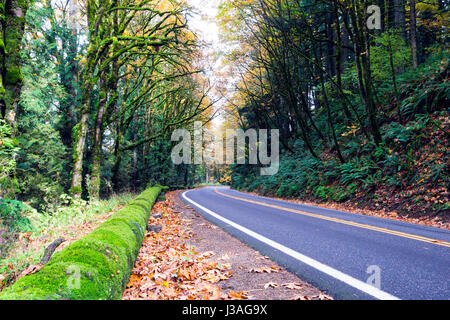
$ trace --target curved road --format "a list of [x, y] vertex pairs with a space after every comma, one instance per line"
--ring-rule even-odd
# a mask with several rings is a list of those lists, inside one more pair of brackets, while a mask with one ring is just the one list
[[184, 192], [182, 198], [206, 218], [241, 240], [320, 289], [339, 299], [450, 299], [450, 231], [392, 220], [355, 214], [244, 194], [225, 187], [209, 187]]

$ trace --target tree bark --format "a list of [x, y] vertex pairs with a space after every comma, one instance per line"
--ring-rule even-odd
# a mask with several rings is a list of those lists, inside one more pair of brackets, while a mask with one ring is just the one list
[[73, 129], [73, 158], [72, 183], [70, 191], [71, 195], [76, 198], [81, 198], [82, 190], [82, 184], [83, 174], [82, 170], [84, 157], [84, 152], [88, 130], [88, 122], [91, 109], [91, 96], [94, 85], [94, 70], [96, 66], [94, 64], [97, 58], [98, 52], [98, 43], [97, 32], [99, 31], [94, 28], [95, 20], [94, 14], [96, 10], [92, 1], [87, 1], [87, 12], [89, 31], [89, 45], [86, 57], [86, 63], [84, 66], [82, 76], [81, 96], [80, 121]]
[[99, 197], [101, 178], [101, 159], [103, 136], [104, 131], [103, 127], [105, 110], [106, 106], [107, 96], [107, 90], [105, 86], [105, 81], [101, 79], [100, 84], [101, 89], [100, 92], [100, 96], [98, 105], [94, 130], [94, 138], [92, 150], [92, 162], [90, 175], [89, 192], [90, 200], [96, 199], [100, 198]]
[[365, 106], [369, 121], [370, 130], [375, 144], [378, 145], [382, 142], [382, 138], [376, 116], [376, 110], [373, 98], [372, 85], [372, 79], [370, 71], [369, 46], [367, 36], [369, 32], [364, 33], [364, 25], [362, 21], [364, 16], [363, 9], [360, 4], [354, 1], [354, 5], [350, 9], [351, 18], [353, 29], [353, 40], [355, 55], [355, 63], [357, 71], [360, 94]]
[[62, 238], [58, 238], [49, 245], [46, 249], [42, 258], [40, 262], [40, 264], [45, 264], [49, 262], [54, 252], [62, 243], [66, 241], [66, 240]]
[[416, 15], [415, 4], [415, 0], [410, 0], [410, 38], [411, 44], [412, 64], [414, 69], [416, 69], [418, 65], [417, 50], [416, 28]]
[[405, 1], [403, 0], [395, 0], [394, 3], [394, 26], [398, 31], [399, 29], [404, 36], [405, 28]]
[[31, 1], [27, 0], [6, 0], [0, 4], [0, 74], [0, 117], [5, 119], [14, 129], [18, 104], [23, 81], [20, 64], [21, 64], [21, 58], [20, 49], [24, 31], [26, 14], [30, 5]]
[[81, 198], [82, 188], [82, 169], [86, 139], [88, 128], [88, 123], [89, 113], [83, 112], [81, 116], [80, 122], [74, 127], [74, 139], [73, 152], [74, 162], [72, 174], [72, 183], [70, 191], [73, 197], [77, 198]]

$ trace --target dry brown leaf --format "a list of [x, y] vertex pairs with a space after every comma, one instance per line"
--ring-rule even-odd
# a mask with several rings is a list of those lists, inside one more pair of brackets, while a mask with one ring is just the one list
[[201, 254], [200, 253], [200, 257], [207, 258], [215, 255], [216, 254], [212, 251], [208, 251], [206, 252], [205, 252]]
[[277, 288], [278, 286], [278, 284], [274, 282], [269, 282], [264, 285], [264, 289], [273, 288]]
[[308, 296], [304, 295], [298, 295], [300, 296], [296, 296], [291, 299], [293, 300], [311, 300]]
[[282, 284], [283, 287], [294, 290], [299, 290], [303, 288], [303, 286], [301, 284], [292, 282], [293, 283], [288, 283]]
[[251, 273], [275, 273], [279, 272], [279, 268], [275, 266], [269, 267], [263, 266], [265, 267], [256, 268], [252, 268], [248, 271]]
[[331, 296], [321, 293], [318, 298], [320, 299], [318, 300], [333, 300], [333, 298]]
[[248, 296], [246, 292], [240, 291], [238, 292], [230, 291], [228, 295], [229, 298], [234, 299], [248, 299]]
[[37, 272], [41, 269], [43, 265], [39, 264], [37, 265], [32, 265], [30, 266], [21, 273], [21, 276], [24, 276], [33, 274]]
[[220, 260], [227, 260], [231, 258], [228, 256], [230, 255], [226, 254], [217, 259]]

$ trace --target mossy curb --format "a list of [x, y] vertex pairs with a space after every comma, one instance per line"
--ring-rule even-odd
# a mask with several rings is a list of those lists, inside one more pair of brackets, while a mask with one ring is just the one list
[[90, 234], [78, 240], [54, 255], [52, 259], [37, 273], [23, 277], [11, 286], [0, 293], [0, 300], [101, 300], [120, 299], [127, 283], [143, 240], [151, 209], [163, 188], [159, 186], [147, 189], [128, 205], [120, 210]]

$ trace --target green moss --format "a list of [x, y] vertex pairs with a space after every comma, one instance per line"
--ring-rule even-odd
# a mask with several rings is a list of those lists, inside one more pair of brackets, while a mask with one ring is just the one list
[[[61, 263], [52, 263], [45, 266], [42, 270], [35, 274], [21, 278], [12, 287], [7, 289], [1, 293], [0, 299], [5, 300], [58, 300], [75, 299], [79, 300], [86, 299], [107, 299], [104, 284], [100, 279], [98, 271], [91, 266], [80, 263], [76, 264], [67, 262]], [[75, 279], [80, 279], [77, 283]]]
[[69, 188], [69, 193], [72, 194], [81, 194], [82, 190], [82, 187], [80, 186], [76, 186], [74, 187], [70, 189]]
[[5, 79], [6, 84], [10, 85], [14, 85], [20, 82], [22, 82], [23, 79], [22, 74], [19, 67], [12, 67], [7, 70], [7, 71]]
[[53, 299], [95, 300], [102, 299], [120, 299], [127, 283], [144, 236], [146, 226], [152, 206], [161, 191], [161, 187], [154, 187], [145, 191], [127, 206], [116, 213], [107, 221], [96, 229], [92, 233], [73, 243], [54, 255], [50, 262], [37, 273], [21, 278], [14, 284], [0, 293], [0, 300], [25, 300], [36, 299], [40, 300]]
[[106, 91], [101, 91], [99, 94], [99, 98], [102, 99], [106, 99], [107, 98], [107, 94]]

